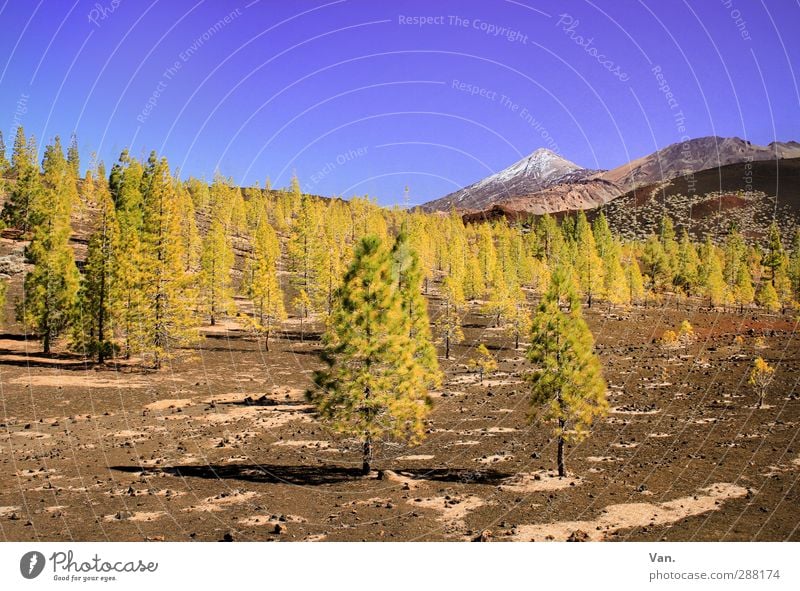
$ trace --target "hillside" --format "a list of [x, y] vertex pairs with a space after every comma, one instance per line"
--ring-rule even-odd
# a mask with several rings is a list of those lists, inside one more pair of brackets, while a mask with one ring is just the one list
[[[654, 232], [663, 213], [668, 213], [679, 227], [685, 227], [697, 239], [702, 239], [707, 233], [719, 239], [734, 221], [748, 238], [762, 238], [773, 219], [777, 220], [784, 236], [788, 237], [800, 221], [800, 157], [784, 160], [733, 164], [679, 177], [667, 182], [643, 186], [633, 190], [605, 205], [603, 209], [613, 229], [626, 238], [642, 237]], [[587, 214], [592, 219], [599, 212], [598, 208]]]
[[[728, 165], [780, 160], [800, 157], [800, 145], [796, 142], [774, 142], [762, 147], [738, 138], [725, 138], [710, 136], [673, 144], [608, 171], [593, 171], [583, 168], [547, 150], [540, 150], [500, 172], [461, 190], [422, 206], [425, 211], [446, 211], [453, 207], [463, 211], [472, 220], [508, 215], [515, 217], [591, 209], [609, 202], [633, 190], [665, 182], [683, 175], [718, 169]], [[698, 193], [703, 194], [710, 191], [697, 189]]]

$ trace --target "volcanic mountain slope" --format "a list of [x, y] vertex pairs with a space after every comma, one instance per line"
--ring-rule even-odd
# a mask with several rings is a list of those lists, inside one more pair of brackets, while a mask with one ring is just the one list
[[496, 203], [510, 198], [533, 194], [552, 186], [579, 182], [600, 172], [583, 168], [548, 149], [541, 148], [501, 171], [451, 194], [423, 205], [422, 209], [428, 211], [447, 211], [454, 207], [460, 210], [467, 209], [484, 209]]
[[[785, 239], [789, 240], [800, 223], [800, 158], [732, 164], [678, 177], [668, 181], [641, 186], [602, 207], [611, 228], [627, 239], [641, 239], [656, 231], [662, 215], [667, 212], [678, 227], [685, 227], [695, 240], [703, 240], [707, 234], [717, 241], [723, 240], [731, 224], [735, 223], [747, 238], [762, 240], [773, 220], [777, 222]], [[591, 219], [600, 213], [601, 207], [587, 212], [587, 216]]]
[[773, 142], [766, 146], [760, 146], [741, 139], [710, 136], [677, 143], [608, 171], [589, 170], [569, 161], [546, 149], [540, 149], [506, 169], [468, 187], [422, 206], [425, 211], [448, 210], [452, 207], [466, 211], [470, 217], [505, 215], [512, 213], [519, 215], [536, 215], [593, 208], [607, 203], [639, 187], [651, 185], [706, 170], [715, 170], [731, 164], [786, 159], [800, 157], [800, 142]]
[[[788, 240], [800, 224], [800, 158], [787, 158], [778, 160], [746, 162], [727, 165], [677, 177], [667, 181], [640, 186], [603, 205], [586, 210], [587, 218], [592, 221], [603, 211], [613, 231], [626, 239], [643, 239], [657, 231], [661, 217], [666, 213], [671, 217], [678, 229], [686, 228], [694, 240], [703, 240], [707, 235], [717, 242], [723, 241], [732, 222], [738, 226], [746, 238], [756, 241], [762, 240], [773, 220], [777, 222], [784, 238]], [[537, 213], [530, 211], [531, 206], [518, 202], [526, 200], [510, 199], [479, 212], [468, 212], [463, 215], [464, 222], [477, 223], [501, 218], [524, 222]], [[581, 208], [574, 207], [554, 214], [558, 219]], [[572, 189], [577, 191], [581, 184], [576, 184]]]
[[773, 142], [765, 146], [756, 145], [737, 137], [727, 138], [711, 136], [693, 139], [682, 143], [675, 143], [644, 157], [632, 161], [614, 169], [600, 173], [594, 177], [614, 183], [625, 193], [640, 186], [668, 180], [684, 175], [737, 163], [793, 158], [800, 157], [800, 143], [794, 141], [786, 142]]

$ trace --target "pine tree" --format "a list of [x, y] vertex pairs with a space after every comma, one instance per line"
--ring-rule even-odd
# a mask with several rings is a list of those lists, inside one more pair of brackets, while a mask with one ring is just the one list
[[700, 276], [702, 277], [702, 284], [704, 288], [704, 294], [709, 300], [709, 304], [714, 307], [726, 305], [730, 302], [730, 293], [726, 284], [723, 272], [723, 266], [715, 247], [708, 236], [702, 250], [702, 260]]
[[6, 317], [6, 313], [5, 309], [7, 296], [7, 292], [8, 284], [6, 279], [0, 279], [0, 327], [5, 326]]
[[3, 136], [2, 131], [0, 131], [0, 179], [4, 178], [9, 172], [11, 165], [7, 157], [6, 153], [7, 149]]
[[598, 254], [595, 239], [591, 227], [588, 222], [585, 214], [582, 210], [577, 217], [575, 228], [576, 255], [574, 265], [580, 289], [587, 299], [587, 305], [591, 308], [595, 296], [603, 290], [604, 281], [602, 260]]
[[643, 249], [641, 258], [645, 272], [649, 279], [649, 289], [654, 291], [662, 286], [668, 281], [670, 276], [669, 261], [661, 242], [655, 235], [651, 235], [647, 240]]
[[303, 290], [311, 298], [319, 287], [316, 275], [319, 244], [318, 240], [319, 224], [319, 218], [317, 210], [317, 203], [307, 195], [298, 196], [297, 216], [292, 225], [287, 252], [289, 264], [289, 269], [292, 274], [292, 281], [298, 290]]
[[492, 285], [489, 291], [489, 299], [484, 307], [484, 312], [492, 318], [492, 325], [495, 327], [501, 327], [505, 318], [510, 312], [513, 307], [511, 292], [500, 267], [495, 267], [495, 273]]
[[780, 300], [778, 294], [770, 280], [766, 280], [762, 282], [756, 297], [757, 303], [763, 308], [771, 312], [775, 312], [781, 308]]
[[477, 255], [470, 251], [466, 255], [465, 268], [463, 282], [463, 287], [465, 298], [472, 301], [482, 298], [486, 291], [486, 287], [481, 270], [479, 259]]
[[752, 278], [749, 267], [745, 262], [739, 265], [738, 272], [734, 289], [736, 303], [739, 305], [741, 312], [744, 307], [752, 304], [755, 296], [755, 291]]
[[424, 434], [424, 420], [431, 406], [431, 401], [420, 377], [428, 371], [418, 365], [409, 333], [408, 315], [404, 313], [401, 295], [393, 279], [391, 255], [376, 236], [367, 236], [358, 243], [352, 264], [343, 279], [324, 339], [325, 346], [324, 357], [329, 367], [315, 374], [315, 389], [307, 393], [323, 419], [340, 432], [359, 437], [363, 445], [362, 473], [368, 474], [371, 469], [374, 441], [385, 436], [400, 438], [413, 442], [421, 440]]
[[484, 377], [490, 375], [497, 370], [498, 365], [497, 360], [484, 344], [480, 344], [476, 349], [477, 356], [469, 360], [468, 367], [475, 370], [479, 373], [479, 383], [483, 384]]
[[766, 392], [773, 380], [775, 369], [766, 362], [763, 358], [759, 356], [755, 359], [747, 382], [754, 388], [758, 396], [757, 409], [763, 409]]
[[779, 288], [776, 284], [776, 279], [782, 271], [785, 263], [784, 254], [780, 231], [776, 222], [773, 221], [768, 230], [767, 244], [762, 264], [771, 271], [770, 279], [774, 288]]
[[253, 273], [249, 288], [249, 295], [253, 300], [255, 312], [256, 329], [265, 335], [265, 348], [268, 352], [270, 335], [275, 325], [286, 319], [287, 315], [284, 305], [283, 294], [278, 278], [278, 263], [280, 256], [280, 247], [277, 235], [270, 225], [266, 220], [262, 220], [255, 232], [253, 243], [253, 259], [251, 268]]
[[441, 384], [441, 379], [436, 350], [433, 344], [427, 305], [426, 301], [422, 294], [423, 275], [416, 252], [412, 249], [405, 228], [401, 228], [391, 249], [392, 269], [392, 278], [400, 295], [403, 310], [409, 326], [409, 336], [412, 344], [414, 361], [420, 370], [423, 383], [421, 387], [426, 389], [437, 387]]
[[629, 294], [628, 300], [632, 303], [640, 302], [645, 293], [644, 282], [633, 245], [627, 245], [622, 249], [621, 261], [625, 271], [626, 281]]
[[34, 222], [32, 240], [26, 250], [27, 258], [34, 266], [24, 279], [24, 294], [17, 311], [18, 319], [22, 321], [42, 339], [44, 353], [49, 353], [54, 340], [68, 328], [74, 316], [80, 278], [69, 243], [71, 233], [70, 215], [75, 185], [57, 137], [55, 143], [47, 147], [44, 158], [44, 188], [30, 206], [29, 219]]
[[442, 281], [441, 288], [442, 303], [440, 313], [435, 324], [435, 330], [440, 340], [445, 346], [445, 359], [449, 359], [451, 346], [462, 342], [464, 338], [461, 322], [460, 308], [464, 305], [463, 292], [457, 278], [447, 277]]
[[698, 277], [698, 268], [700, 265], [700, 260], [694, 245], [690, 240], [687, 230], [683, 228], [678, 245], [677, 254], [674, 267], [673, 284], [676, 287], [682, 289], [685, 295], [689, 295], [697, 289]]
[[674, 274], [676, 265], [679, 247], [675, 239], [676, 234], [674, 228], [674, 224], [669, 216], [663, 215], [660, 221], [659, 228], [659, 238], [665, 258], [666, 264], [666, 273], [669, 281]]
[[194, 299], [189, 279], [184, 270], [181, 243], [181, 234], [174, 183], [166, 159], [158, 159], [152, 153], [143, 177], [143, 202], [139, 293], [141, 304], [134, 328], [137, 332], [135, 341], [137, 348], [152, 358], [154, 368], [159, 369], [175, 348], [191, 342], [196, 337], [195, 322], [189, 305]]
[[497, 255], [490, 227], [486, 224], [482, 224], [478, 230], [478, 244], [477, 242], [479, 261], [480, 267], [483, 278], [483, 284], [488, 287], [493, 281], [496, 275], [495, 270], [497, 263]]
[[514, 350], [519, 349], [520, 339], [523, 334], [527, 334], [530, 330], [531, 324], [531, 317], [527, 308], [527, 304], [524, 292], [519, 287], [511, 293], [511, 305], [507, 313], [506, 322], [506, 331], [514, 341]]
[[293, 300], [292, 303], [297, 315], [300, 320], [300, 336], [302, 342], [304, 340], [305, 320], [308, 318], [312, 308], [312, 303], [310, 297], [305, 289], [301, 289], [297, 294]]
[[181, 247], [183, 252], [184, 270], [187, 273], [196, 271], [199, 265], [202, 241], [197, 226], [196, 219], [196, 211], [194, 202], [186, 185], [176, 179], [175, 187], [177, 199], [177, 214], [180, 221]]
[[76, 134], [74, 132], [71, 136], [67, 152], [67, 161], [69, 168], [75, 179], [80, 178], [80, 159], [77, 138]]
[[32, 140], [26, 140], [23, 129], [20, 125], [16, 131], [9, 174], [16, 180], [11, 186], [8, 198], [3, 207], [2, 218], [7, 224], [24, 232], [29, 232], [32, 228], [32, 222], [30, 218], [32, 205], [40, 200], [43, 190], [40, 171], [35, 159], [35, 147]]
[[201, 296], [204, 310], [209, 318], [211, 326], [215, 325], [217, 320], [221, 315], [230, 314], [234, 308], [232, 293], [232, 284], [231, 271], [234, 261], [234, 254], [224, 224], [219, 220], [213, 220], [207, 234], [204, 238], [200, 262], [201, 267], [200, 280]]
[[[534, 318], [530, 346], [526, 358], [537, 367], [528, 377], [531, 389], [532, 419], [536, 414], [536, 410], [544, 405], [542, 420], [555, 423], [554, 433], [557, 439], [557, 460], [559, 476], [566, 476], [564, 457], [564, 443], [572, 441], [579, 441], [586, 437], [594, 419], [607, 413], [606, 387], [602, 374], [599, 360], [593, 351], [593, 338], [581, 314], [581, 308], [570, 273], [561, 265], [553, 273], [549, 290], [543, 299]], [[568, 312], [561, 311], [562, 302], [569, 306]]]
[[800, 228], [797, 228], [793, 237], [791, 252], [789, 256], [789, 260], [788, 275], [791, 282], [792, 290], [794, 299], [796, 302], [800, 302]]
[[120, 231], [113, 202], [105, 179], [101, 177], [95, 181], [88, 172], [85, 184], [91, 186], [97, 209], [95, 220], [95, 227], [89, 239], [88, 251], [80, 294], [82, 319], [76, 339], [88, 353], [97, 356], [97, 361], [101, 364], [114, 353], [114, 337], [113, 330], [123, 311], [120, 302], [119, 274], [120, 240]]

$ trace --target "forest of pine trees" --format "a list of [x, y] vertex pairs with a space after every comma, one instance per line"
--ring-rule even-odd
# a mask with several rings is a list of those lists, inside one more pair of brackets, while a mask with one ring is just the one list
[[[590, 223], [583, 211], [559, 221], [548, 215], [516, 223], [498, 221], [466, 225], [455, 211], [442, 215], [379, 206], [369, 198], [323, 199], [304, 194], [296, 177], [287, 190], [238, 186], [218, 173], [211, 181], [179, 178], [166, 159], [153, 153], [141, 161], [125, 150], [109, 170], [94, 162], [81, 177], [80, 157], [74, 135], [66, 151], [57, 137], [42, 149], [18, 127], [9, 158], [0, 136], [0, 169], [5, 197], [1, 223], [27, 244], [24, 255], [31, 266], [24, 278], [23, 295], [15, 299], [16, 318], [38, 339], [45, 354], [59, 346], [102, 363], [123, 357], [156, 369], [201, 338], [200, 328], [233, 319], [262, 341], [267, 352], [290, 314], [297, 319], [303, 337], [308, 322], [325, 323], [324, 354], [330, 368], [317, 374], [316, 387], [310, 394], [322, 416], [336, 428], [362, 438], [365, 468], [369, 468], [373, 438], [388, 435], [419, 440], [430, 401], [427, 393], [442, 383], [437, 359], [451, 359], [455, 347], [464, 340], [463, 321], [467, 314], [483, 314], [487, 325], [503, 331], [515, 349], [525, 346], [532, 366], [531, 399], [546, 408], [545, 417], [556, 424], [560, 449], [567, 438], [581, 436], [603, 408], [604, 387], [581, 308], [686, 304], [774, 313], [795, 307], [800, 299], [800, 229], [788, 242], [774, 222], [762, 242], [750, 240], [733, 224], [722, 242], [692, 240], [686, 228], [664, 215], [657, 232], [641, 241], [623, 240], [611, 230], [601, 211]], [[76, 221], [88, 229], [86, 254], [76, 261]], [[585, 384], [581, 393], [566, 387], [576, 383]]]

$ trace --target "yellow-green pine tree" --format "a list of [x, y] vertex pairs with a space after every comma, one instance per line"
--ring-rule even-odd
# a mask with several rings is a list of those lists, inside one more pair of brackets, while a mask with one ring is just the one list
[[203, 309], [213, 327], [220, 316], [231, 314], [234, 308], [231, 272], [234, 261], [234, 256], [229, 237], [222, 221], [216, 219], [211, 222], [208, 232], [203, 240], [200, 262], [201, 271], [200, 276], [200, 290]]
[[33, 237], [26, 250], [26, 256], [34, 267], [25, 277], [23, 298], [19, 303], [17, 314], [19, 319], [41, 338], [44, 352], [49, 353], [54, 340], [68, 328], [73, 320], [77, 301], [80, 278], [69, 242], [71, 232], [70, 219], [71, 207], [74, 202], [75, 184], [57, 137], [55, 143], [46, 147], [43, 163], [43, 189], [30, 205], [29, 217], [33, 230]]
[[95, 204], [94, 229], [89, 239], [87, 256], [80, 293], [81, 321], [76, 339], [86, 352], [97, 357], [97, 363], [102, 363], [115, 352], [115, 339], [114, 330], [123, 313], [119, 280], [120, 230], [113, 201], [105, 178], [98, 177], [95, 181], [88, 172], [84, 185], [90, 185]]
[[181, 242], [181, 228], [174, 183], [166, 159], [157, 159], [154, 153], [150, 157], [144, 176], [140, 284], [142, 307], [137, 328], [141, 350], [152, 359], [153, 365], [158, 370], [177, 347], [183, 346], [196, 338], [195, 321], [189, 303], [195, 299], [190, 278], [185, 272]]
[[[554, 433], [557, 439], [557, 463], [559, 476], [566, 476], [564, 444], [571, 441], [579, 441], [586, 437], [594, 420], [607, 412], [606, 385], [603, 378], [599, 360], [593, 351], [593, 337], [582, 317], [580, 304], [574, 284], [566, 267], [558, 266], [553, 273], [549, 289], [542, 301], [534, 318], [527, 358], [536, 368], [529, 376], [532, 409], [531, 418], [535, 418], [543, 407], [541, 419], [554, 425]], [[562, 311], [562, 303], [568, 305], [569, 311]]]
[[307, 393], [323, 420], [339, 431], [359, 438], [362, 443], [362, 473], [367, 474], [371, 471], [374, 441], [388, 436], [417, 443], [424, 435], [424, 420], [431, 406], [431, 399], [417, 376], [426, 371], [419, 367], [409, 335], [408, 316], [403, 311], [401, 294], [394, 283], [390, 253], [375, 236], [367, 236], [356, 246], [353, 262], [343, 279], [324, 339], [327, 368], [315, 374], [315, 388]]
[[461, 308], [464, 304], [464, 298], [463, 291], [457, 278], [447, 277], [442, 281], [440, 289], [441, 293], [441, 309], [435, 323], [435, 330], [440, 340], [445, 345], [445, 359], [449, 359], [452, 345], [458, 344], [464, 340], [464, 336], [461, 324]]
[[276, 233], [266, 220], [262, 220], [255, 232], [253, 243], [252, 280], [249, 287], [249, 294], [253, 301], [257, 331], [265, 335], [265, 349], [269, 351], [269, 341], [271, 333], [275, 326], [286, 319], [287, 314], [284, 306], [283, 295], [278, 276], [278, 264], [280, 256], [280, 246]]
[[408, 234], [402, 227], [396, 238], [391, 250], [392, 268], [392, 278], [400, 295], [403, 313], [406, 315], [414, 360], [418, 369], [417, 376], [423, 383], [419, 386], [425, 389], [439, 387], [442, 377], [439, 368], [436, 351], [433, 343], [427, 304], [422, 292], [423, 275], [416, 252], [411, 247]]

